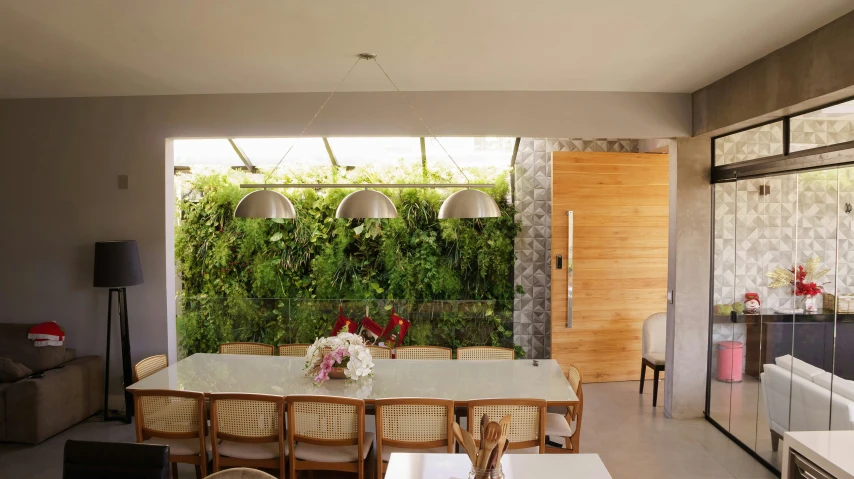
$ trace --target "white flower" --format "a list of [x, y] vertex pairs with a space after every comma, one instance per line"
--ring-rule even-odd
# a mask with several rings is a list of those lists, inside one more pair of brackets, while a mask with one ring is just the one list
[[324, 357], [323, 350], [334, 350], [345, 346], [349, 357], [345, 371], [345, 377], [356, 381], [372, 375], [374, 365], [370, 351], [365, 345], [362, 337], [348, 332], [341, 332], [337, 336], [324, 338], [317, 338], [313, 344], [309, 347], [306, 353], [306, 364], [304, 369], [307, 375], [312, 376], [317, 372]]

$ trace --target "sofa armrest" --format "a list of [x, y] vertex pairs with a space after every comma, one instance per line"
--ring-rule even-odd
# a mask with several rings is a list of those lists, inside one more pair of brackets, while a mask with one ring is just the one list
[[13, 384], [5, 391], [6, 411], [5, 441], [36, 444], [91, 416], [101, 409], [103, 400], [102, 396], [103, 378], [102, 361], [99, 356], [85, 356], [70, 361], [62, 367], [45, 371], [43, 378], [24, 379]]

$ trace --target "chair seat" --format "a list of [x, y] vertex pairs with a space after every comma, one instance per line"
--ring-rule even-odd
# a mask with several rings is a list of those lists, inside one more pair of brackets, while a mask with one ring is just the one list
[[[358, 445], [346, 446], [324, 446], [305, 443], [299, 443], [295, 446], [294, 453], [294, 457], [301, 460], [319, 462], [332, 463], [357, 462], [358, 458]], [[374, 434], [369, 432], [365, 432], [363, 440], [362, 460], [366, 459], [372, 446]]]
[[[190, 439], [174, 439], [153, 437], [143, 442], [145, 444], [164, 445], [169, 446], [170, 451], [170, 455], [199, 455], [199, 440], [194, 438]], [[205, 437], [205, 446], [208, 454], [210, 454], [212, 449], [210, 437]]]
[[[266, 459], [274, 459], [279, 457], [279, 446], [278, 442], [257, 443], [252, 443], [223, 440], [218, 445], [218, 455], [243, 459], [261, 460]], [[288, 445], [285, 443], [285, 455], [288, 455]]]
[[575, 433], [576, 421], [572, 421], [572, 424], [568, 424], [566, 418], [562, 415], [554, 413], [546, 413], [546, 436], [570, 437]]
[[382, 451], [383, 462], [389, 462], [391, 453], [447, 453], [448, 450], [447, 446], [441, 446], [432, 448], [416, 449], [398, 447], [390, 446], [383, 446]]
[[642, 357], [657, 366], [665, 364], [665, 352], [649, 352], [645, 354]]

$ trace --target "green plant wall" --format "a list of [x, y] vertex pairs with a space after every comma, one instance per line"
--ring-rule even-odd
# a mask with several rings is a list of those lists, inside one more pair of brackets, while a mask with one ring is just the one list
[[[473, 181], [496, 182], [497, 188], [486, 190], [499, 204], [503, 216], [489, 219], [438, 220], [437, 211], [449, 191], [430, 189], [382, 189], [395, 203], [400, 218], [384, 220], [348, 220], [335, 218], [336, 207], [351, 190], [291, 190], [287, 192], [299, 215], [296, 220], [268, 220], [235, 218], [232, 214], [239, 200], [251, 190], [238, 188], [241, 182], [254, 182], [246, 172], [236, 172], [193, 175], [177, 203], [176, 264], [180, 277], [178, 336], [181, 355], [215, 351], [220, 343], [230, 341], [258, 341], [273, 344], [307, 342], [329, 333], [340, 306], [351, 319], [364, 318], [366, 306], [372, 319], [384, 326], [392, 308], [413, 323], [406, 344], [431, 344], [452, 347], [481, 344], [512, 347], [514, 239], [521, 227], [513, 221], [515, 210], [510, 200], [506, 171], [480, 173]], [[318, 171], [272, 177], [271, 182], [295, 183], [338, 182], [446, 182], [453, 179], [449, 171], [425, 171], [401, 167], [379, 173], [365, 168], [358, 172]]]

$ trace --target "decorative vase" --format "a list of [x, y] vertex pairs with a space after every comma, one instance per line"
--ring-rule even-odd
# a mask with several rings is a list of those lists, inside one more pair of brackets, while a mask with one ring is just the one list
[[495, 468], [491, 469], [484, 469], [472, 466], [470, 473], [469, 471], [468, 479], [504, 479], [505, 477], [502, 471], [500, 463]]
[[346, 379], [346, 375], [345, 374], [346, 368], [342, 367], [334, 367], [330, 370], [329, 375], [328, 375], [330, 379]]
[[802, 306], [805, 313], [817, 313], [817, 302], [815, 296], [803, 296]]

